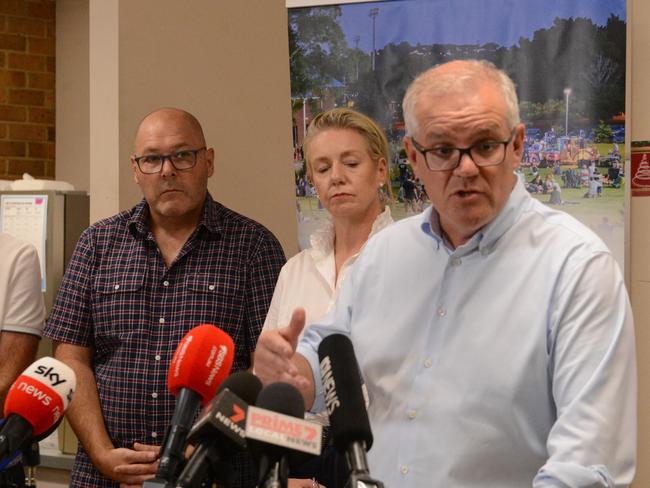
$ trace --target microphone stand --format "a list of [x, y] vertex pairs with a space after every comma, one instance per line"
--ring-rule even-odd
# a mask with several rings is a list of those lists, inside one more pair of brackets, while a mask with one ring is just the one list
[[288, 480], [288, 464], [286, 456], [281, 456], [279, 460], [271, 466], [264, 482], [260, 486], [260, 488], [287, 488]]
[[355, 442], [351, 444], [350, 448], [346, 452], [346, 460], [350, 469], [350, 476], [346, 484], [346, 488], [385, 488], [382, 482], [374, 479], [370, 476], [369, 471], [364, 444]]
[[36, 468], [40, 463], [40, 454], [38, 442], [32, 442], [23, 452], [23, 463], [26, 472], [25, 477], [25, 487], [36, 487]]

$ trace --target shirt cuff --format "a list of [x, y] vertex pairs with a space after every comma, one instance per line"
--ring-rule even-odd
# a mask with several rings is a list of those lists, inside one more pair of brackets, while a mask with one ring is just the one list
[[42, 330], [44, 324], [42, 322], [39, 324], [27, 325], [23, 325], [3, 324], [0, 330], [3, 332], [12, 332], [23, 333], [33, 335], [38, 337], [42, 337]]
[[318, 354], [308, 344], [304, 344], [301, 342], [298, 346], [296, 352], [302, 355], [308, 362], [311, 368], [313, 378], [315, 395], [314, 402], [309, 412], [316, 413], [322, 412], [326, 408], [324, 400], [323, 388], [320, 371], [320, 364]]

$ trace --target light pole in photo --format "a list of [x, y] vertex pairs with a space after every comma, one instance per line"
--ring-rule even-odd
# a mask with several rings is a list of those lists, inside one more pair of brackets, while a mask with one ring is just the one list
[[372, 62], [372, 71], [376, 70], [375, 69], [376, 43], [375, 30], [376, 18], [379, 12], [379, 8], [375, 8], [371, 8], [368, 15], [372, 18], [373, 31], [372, 38], [372, 54], [371, 58]]
[[569, 102], [569, 98], [571, 94], [572, 90], [571, 88], [566, 88], [564, 89], [565, 101], [565, 136], [568, 136], [568, 118]]

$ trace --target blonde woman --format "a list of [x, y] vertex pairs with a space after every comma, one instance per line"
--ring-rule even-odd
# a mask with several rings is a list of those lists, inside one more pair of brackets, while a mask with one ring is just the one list
[[[314, 233], [310, 238], [311, 246], [290, 259], [282, 268], [263, 330], [271, 330], [288, 324], [293, 310], [299, 306], [305, 309], [307, 324], [320, 319], [327, 311], [335, 299], [339, 288], [351, 266], [369, 238], [393, 222], [389, 207], [384, 203], [390, 196], [388, 168], [389, 148], [386, 136], [373, 120], [358, 112], [345, 108], [336, 108], [317, 115], [311, 122], [303, 147], [306, 161], [308, 178], [316, 190], [319, 200], [331, 217], [325, 226]], [[337, 458], [329, 449], [317, 460], [303, 466], [299, 471], [302, 476], [313, 478], [330, 488], [343, 487], [345, 470], [344, 461]], [[312, 486], [310, 480], [290, 480], [290, 487]], [[317, 421], [322, 421], [324, 416], [315, 416]]]

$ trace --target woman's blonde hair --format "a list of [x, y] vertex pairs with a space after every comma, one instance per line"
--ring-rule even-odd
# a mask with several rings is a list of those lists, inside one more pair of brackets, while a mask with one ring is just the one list
[[391, 198], [390, 179], [388, 164], [390, 159], [390, 153], [388, 141], [384, 132], [373, 119], [361, 113], [349, 108], [335, 108], [318, 114], [309, 124], [308, 131], [303, 144], [303, 150], [306, 163], [307, 176], [311, 179], [312, 175], [312, 166], [310, 160], [310, 152], [309, 147], [312, 140], [315, 136], [324, 130], [331, 129], [350, 129], [355, 131], [363, 137], [367, 144], [371, 159], [376, 163], [382, 158], [386, 161], [387, 177], [387, 188], [385, 197]]

